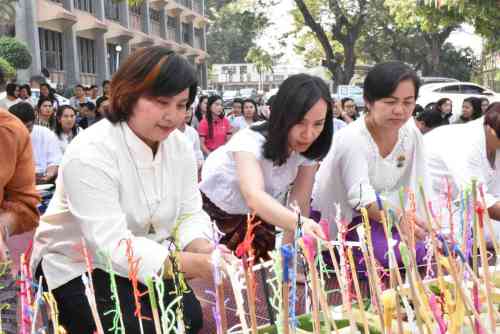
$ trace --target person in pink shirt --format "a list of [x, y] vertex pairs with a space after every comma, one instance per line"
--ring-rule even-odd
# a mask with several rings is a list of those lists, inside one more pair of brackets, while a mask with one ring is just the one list
[[229, 120], [224, 116], [223, 109], [223, 102], [221, 97], [217, 95], [213, 95], [208, 98], [207, 110], [206, 117], [202, 119], [199, 125], [198, 130], [200, 137], [201, 148], [205, 156], [208, 156], [210, 153], [226, 143], [229, 139], [231, 135], [231, 126]]

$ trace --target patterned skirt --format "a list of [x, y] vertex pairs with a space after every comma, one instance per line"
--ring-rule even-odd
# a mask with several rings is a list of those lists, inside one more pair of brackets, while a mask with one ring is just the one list
[[[220, 230], [224, 234], [219, 243], [226, 245], [229, 249], [234, 251], [240, 243], [244, 240], [247, 229], [247, 215], [231, 214], [228, 213], [218, 207], [202, 192], [203, 206], [204, 210], [217, 225]], [[274, 225], [267, 223], [256, 215], [253, 221], [258, 221], [262, 222], [254, 229], [254, 239], [252, 243], [252, 246], [255, 252], [255, 262], [258, 262], [260, 258], [267, 261], [269, 258], [268, 252], [275, 249], [275, 239], [276, 231]]]

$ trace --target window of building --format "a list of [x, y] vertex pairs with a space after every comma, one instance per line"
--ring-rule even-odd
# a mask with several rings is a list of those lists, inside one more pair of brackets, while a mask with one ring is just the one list
[[41, 59], [41, 67], [53, 71], [63, 71], [63, 52], [62, 37], [62, 33], [41, 28], [39, 28], [40, 53]]
[[105, 14], [106, 18], [110, 20], [119, 21], [120, 17], [119, 12], [120, 12], [119, 8], [119, 4], [112, 0], [105, 0]]
[[130, 7], [130, 12], [134, 14], [139, 15], [139, 16], [142, 15], [142, 6], [138, 5], [134, 6], [130, 6], [129, 9]]
[[80, 10], [85, 11], [92, 13], [94, 13], [93, 2], [93, 0], [74, 0], [74, 6], [75, 8]]
[[80, 66], [80, 71], [83, 73], [89, 73], [96, 74], [95, 48], [95, 41], [93, 40], [80, 37], [77, 37], [77, 41], [79, 54]]
[[191, 36], [192, 38], [192, 27], [187, 23], [182, 23], [182, 42], [187, 44], [192, 45]]
[[152, 8], [151, 7], [149, 11], [150, 17], [150, 19], [157, 22], [160, 22], [161, 14], [161, 12]]

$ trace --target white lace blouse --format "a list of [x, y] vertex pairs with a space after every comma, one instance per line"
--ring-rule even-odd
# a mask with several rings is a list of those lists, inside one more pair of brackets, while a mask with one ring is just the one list
[[[397, 142], [390, 154], [384, 158], [380, 154], [377, 146], [367, 128], [364, 117], [357, 120], [337, 133], [333, 144], [327, 156], [322, 163], [316, 177], [313, 193], [313, 208], [321, 211], [322, 217], [332, 222], [338, 216], [350, 221], [359, 214], [359, 209], [376, 201], [376, 193], [380, 193], [381, 198], [395, 207], [400, 208], [399, 191], [402, 187], [409, 188], [417, 193], [419, 177], [423, 179], [425, 189], [430, 189], [427, 184], [429, 178], [425, 176], [425, 157], [422, 137], [412, 118], [400, 128]], [[330, 224], [332, 228], [332, 237], [334, 238], [337, 231], [334, 224]], [[336, 205], [337, 203], [340, 212], [337, 212]], [[429, 192], [427, 196], [433, 196]]]

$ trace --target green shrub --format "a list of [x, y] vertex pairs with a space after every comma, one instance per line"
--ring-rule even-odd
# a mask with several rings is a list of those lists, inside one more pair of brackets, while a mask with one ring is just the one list
[[19, 69], [27, 69], [31, 64], [32, 58], [27, 46], [23, 43], [11, 37], [0, 37], [0, 57], [8, 61], [14, 68]]
[[4, 76], [4, 80], [6, 81], [12, 79], [16, 74], [16, 70], [8, 61], [3, 58], [0, 57], [0, 69], [2, 72]]

